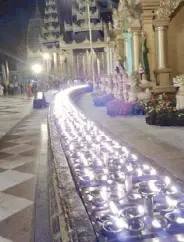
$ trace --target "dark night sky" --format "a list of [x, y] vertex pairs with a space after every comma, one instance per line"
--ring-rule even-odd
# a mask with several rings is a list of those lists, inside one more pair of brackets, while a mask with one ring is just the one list
[[[35, 8], [35, 0], [0, 0], [0, 34], [1, 32], [0, 41], [0, 52], [5, 51], [3, 52], [8, 52], [19, 57], [21, 51], [19, 46], [24, 45], [26, 42], [26, 34], [28, 22], [30, 17], [34, 14]], [[43, 12], [44, 4], [44, 0], [38, 0], [39, 5], [42, 12]], [[0, 54], [1, 59], [4, 59], [4, 55]]]

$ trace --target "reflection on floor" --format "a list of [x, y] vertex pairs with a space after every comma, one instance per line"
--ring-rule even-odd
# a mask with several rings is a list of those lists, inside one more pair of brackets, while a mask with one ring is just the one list
[[[37, 180], [38, 167], [41, 159], [40, 157], [47, 153], [47, 120], [46, 118], [47, 110], [40, 110], [35, 112], [14, 129], [13, 129], [11, 133], [4, 137], [0, 142], [0, 242], [29, 242], [34, 235], [32, 226], [33, 222], [33, 212], [35, 197], [35, 191]], [[15, 110], [19, 113], [17, 106], [12, 109]], [[2, 105], [1, 103], [0, 114], [2, 109]], [[43, 162], [47, 162], [46, 158]], [[7, 109], [6, 107], [7, 112], [11, 108]]]

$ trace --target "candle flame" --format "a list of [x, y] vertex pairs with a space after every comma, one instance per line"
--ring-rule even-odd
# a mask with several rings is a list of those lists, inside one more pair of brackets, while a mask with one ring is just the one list
[[104, 186], [100, 192], [100, 194], [104, 201], [107, 201], [108, 199], [108, 195], [106, 186], [105, 188]]
[[179, 216], [176, 220], [176, 222], [180, 224], [184, 224], [184, 218], [180, 217]]
[[117, 215], [119, 211], [117, 207], [114, 202], [111, 201], [109, 204], [110, 208], [114, 215]]
[[156, 219], [155, 218], [152, 222], [153, 227], [157, 228], [161, 228], [161, 226], [160, 222]]
[[164, 180], [166, 184], [166, 185], [170, 185], [171, 181], [171, 180], [167, 175], [164, 179]]
[[127, 224], [123, 218], [116, 218], [115, 221], [117, 227], [122, 229], [127, 227]]

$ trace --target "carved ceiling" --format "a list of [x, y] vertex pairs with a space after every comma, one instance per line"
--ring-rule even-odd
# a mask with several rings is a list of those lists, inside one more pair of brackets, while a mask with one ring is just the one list
[[169, 19], [171, 15], [178, 7], [183, 1], [184, 3], [184, 0], [163, 0], [161, 1], [160, 2], [160, 7], [157, 11], [157, 19]]

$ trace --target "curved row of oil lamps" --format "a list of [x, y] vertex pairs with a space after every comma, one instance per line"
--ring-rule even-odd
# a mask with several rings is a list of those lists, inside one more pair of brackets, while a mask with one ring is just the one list
[[53, 111], [56, 122], [61, 135], [62, 145], [69, 162], [71, 170], [83, 201], [85, 205], [96, 232], [100, 236], [105, 236], [114, 240], [111, 241], [131, 241], [137, 238], [144, 238], [159, 237], [161, 233], [165, 235], [172, 234], [178, 234], [184, 229], [184, 197], [179, 186], [168, 176], [164, 174], [160, 174], [155, 168], [141, 160], [129, 150], [110, 137], [101, 130], [80, 111], [75, 106], [71, 100], [70, 96], [73, 92], [85, 87], [83, 86], [68, 88], [56, 95], [54, 102]]

